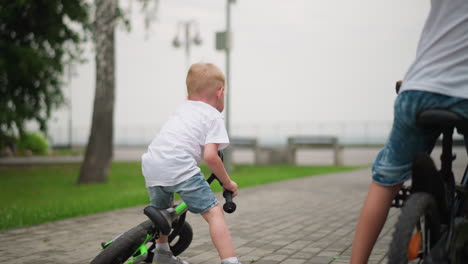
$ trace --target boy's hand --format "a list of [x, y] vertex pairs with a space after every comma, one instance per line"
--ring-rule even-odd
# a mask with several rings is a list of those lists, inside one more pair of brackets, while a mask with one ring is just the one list
[[210, 143], [205, 145], [204, 154], [204, 159], [206, 163], [209, 168], [223, 184], [223, 188], [233, 193], [233, 197], [237, 196], [238, 192], [238, 187], [237, 183], [231, 180], [226, 171], [223, 163], [221, 159], [218, 155], [218, 144]]
[[223, 183], [223, 187], [224, 189], [232, 192], [233, 193], [232, 197], [233, 197], [237, 196], [238, 192], [238, 187], [237, 183], [231, 180], [226, 184]]

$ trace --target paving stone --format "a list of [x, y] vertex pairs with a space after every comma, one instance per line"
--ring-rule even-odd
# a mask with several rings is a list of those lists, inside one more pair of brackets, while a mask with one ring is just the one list
[[318, 252], [317, 256], [330, 257], [335, 257], [340, 255], [340, 252], [332, 252], [328, 251], [324, 251], [319, 253]]
[[289, 257], [288, 255], [272, 254], [271, 255], [263, 256], [265, 257], [261, 258], [262, 261], [266, 261], [270, 260], [271, 261], [275, 261], [279, 262], [283, 260], [284, 260]]
[[305, 263], [310, 264], [327, 264], [332, 262], [333, 260], [333, 258], [321, 256], [317, 256], [312, 258]]
[[337, 262], [338, 263], [349, 263], [351, 258], [349, 257], [351, 256], [340, 256], [335, 258], [334, 257], [333, 263]]
[[253, 262], [242, 261], [243, 264], [279, 264], [280, 262], [281, 261], [269, 260], [261, 260]]
[[[190, 258], [191, 263], [192, 262], [196, 263], [200, 263], [205, 262], [210, 259], [217, 258], [218, 256], [219, 255], [215, 252], [211, 251], [207, 251]], [[183, 259], [188, 261], [189, 261], [188, 259]], [[182, 256], [181, 257], [182, 259]]]
[[310, 253], [301, 251], [302, 252], [298, 252], [294, 253], [293, 257], [295, 258], [302, 259], [309, 259], [315, 255], [314, 253]]
[[299, 264], [306, 263], [306, 260], [300, 259], [296, 259], [290, 258], [285, 260], [279, 263], [283, 264]]
[[322, 248], [312, 247], [307, 247], [303, 248], [300, 252], [307, 253], [315, 254], [323, 250]]
[[276, 251], [275, 252], [279, 254], [285, 254], [290, 255], [296, 252], [298, 250], [284, 247]]

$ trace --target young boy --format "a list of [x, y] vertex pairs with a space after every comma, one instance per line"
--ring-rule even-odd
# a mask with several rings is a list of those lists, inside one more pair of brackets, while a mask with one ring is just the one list
[[[212, 241], [217, 250], [223, 264], [241, 264], [235, 256], [233, 243], [224, 216], [222, 209], [197, 165], [204, 160], [209, 168], [219, 179], [223, 184], [224, 189], [233, 192], [233, 197], [237, 195], [238, 186], [228, 175], [220, 158], [217, 153], [228, 146], [229, 140], [223, 118], [225, 81], [223, 73], [213, 64], [198, 63], [192, 65], [188, 72], [186, 80], [188, 99], [165, 124], [158, 135], [150, 144], [147, 151], [142, 157], [142, 169], [150, 199], [152, 205], [159, 209], [165, 209], [171, 206], [175, 193], [179, 194], [192, 213], [201, 214], [208, 223]], [[170, 250], [167, 236], [161, 236], [157, 241], [153, 263], [162, 264], [184, 264], [189, 263], [174, 256]]]
[[[430, 153], [440, 132], [416, 126], [415, 121], [419, 113], [427, 109], [436, 108], [448, 109], [468, 118], [468, 0], [431, 0], [431, 10], [423, 30], [418, 47], [416, 59], [407, 72], [394, 106], [394, 122], [389, 138], [374, 162], [372, 169], [372, 175], [373, 181], [370, 186], [366, 200], [363, 206], [355, 234], [351, 257], [351, 264], [363, 264], [367, 262], [373, 247], [384, 224], [392, 201], [401, 187], [402, 183], [411, 177], [411, 171], [412, 159], [416, 153], [423, 152]], [[468, 142], [467, 136], [464, 142]]]

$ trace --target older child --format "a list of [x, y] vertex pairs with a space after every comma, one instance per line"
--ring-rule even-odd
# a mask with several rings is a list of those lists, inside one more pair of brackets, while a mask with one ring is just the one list
[[[171, 206], [175, 193], [179, 194], [192, 213], [201, 214], [208, 223], [212, 241], [217, 250], [223, 264], [240, 264], [235, 256], [233, 243], [224, 216], [223, 210], [214, 196], [198, 165], [203, 160], [223, 184], [224, 189], [231, 191], [236, 197], [238, 187], [236, 183], [230, 179], [217, 152], [228, 146], [229, 140], [223, 119], [225, 80], [223, 73], [213, 64], [198, 63], [190, 67], [186, 80], [188, 99], [165, 124], [158, 135], [150, 144], [147, 151], [142, 157], [142, 169], [150, 199], [152, 205], [159, 209], [165, 209]], [[179, 264], [188, 263], [174, 256], [170, 250], [167, 236], [161, 236], [157, 241], [153, 264]]]
[[411, 168], [414, 155], [419, 152], [430, 152], [440, 132], [416, 126], [415, 121], [419, 113], [427, 109], [437, 108], [442, 109], [449, 109], [468, 119], [468, 0], [431, 0], [431, 9], [420, 38], [416, 58], [404, 78], [400, 93], [397, 98], [394, 105], [394, 121], [389, 138], [374, 162], [372, 169], [373, 181], [370, 185], [367, 197], [362, 208], [355, 234], [351, 257], [351, 264], [362, 264], [367, 263], [371, 252], [385, 222], [392, 201], [398, 192], [403, 182], [411, 178], [412, 174]]

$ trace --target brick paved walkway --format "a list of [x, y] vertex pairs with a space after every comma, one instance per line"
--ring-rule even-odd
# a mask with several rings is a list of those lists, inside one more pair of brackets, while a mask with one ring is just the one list
[[[258, 264], [345, 263], [349, 262], [350, 251], [356, 220], [370, 180], [368, 169], [351, 172], [306, 178], [243, 189], [235, 200], [239, 209], [227, 218], [235, 244], [237, 253], [244, 264], [254, 261]], [[0, 231], [0, 263], [62, 264], [67, 263], [87, 264], [98, 252], [100, 242], [108, 240], [120, 232], [128, 229], [145, 220], [141, 206], [50, 223], [32, 227]], [[194, 264], [201, 263], [207, 264], [219, 263], [218, 257], [209, 237], [207, 225], [200, 216], [189, 214], [187, 218], [194, 230], [194, 242], [180, 257]], [[397, 212], [392, 211], [388, 222], [371, 257], [371, 263], [383, 263], [387, 248], [391, 231]]]

